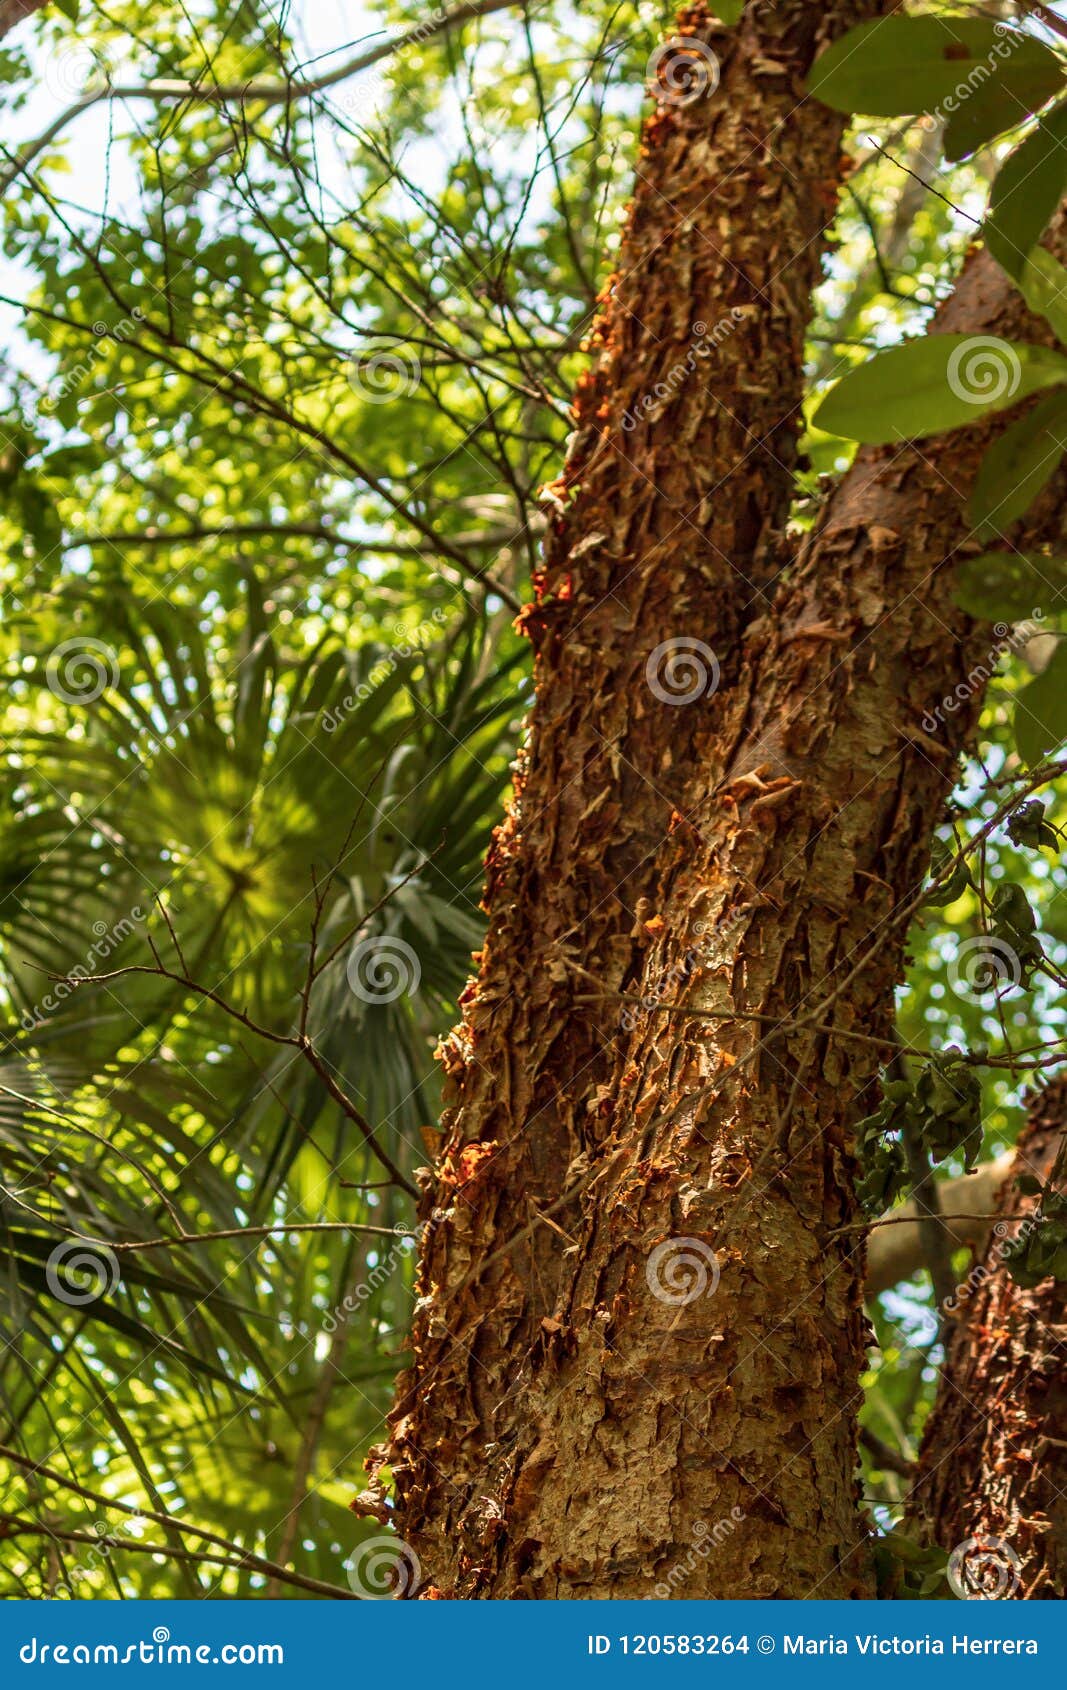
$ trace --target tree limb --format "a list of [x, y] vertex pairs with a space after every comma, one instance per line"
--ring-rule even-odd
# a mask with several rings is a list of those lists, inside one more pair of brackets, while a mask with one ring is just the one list
[[[998, 1192], [1012, 1167], [1013, 1153], [1009, 1153], [982, 1164], [972, 1173], [941, 1183], [938, 1188], [943, 1208], [936, 1221], [954, 1249], [962, 1245], [981, 1247], [988, 1233]], [[922, 1222], [916, 1200], [912, 1198], [889, 1217], [895, 1224], [891, 1226], [876, 1225], [871, 1234], [868, 1251], [867, 1293], [869, 1297], [891, 1288], [909, 1277], [925, 1264], [922, 1237]]]
[[[202, 106], [258, 102], [265, 108], [289, 104], [322, 93], [410, 46], [419, 45], [466, 22], [483, 18], [514, 6], [517, 0], [467, 0], [343, 62], [340, 66], [317, 77], [270, 82], [249, 81], [224, 84], [202, 84], [182, 79], [155, 79], [146, 83], [108, 82], [87, 92], [65, 110], [13, 160], [11, 170], [0, 182], [2, 192], [80, 115], [98, 104], [124, 100], [146, 100], [160, 105], [174, 101]], [[0, 0], [0, 39], [18, 19], [43, 4], [41, 0]], [[10, 9], [11, 21], [4, 25], [4, 13]]]

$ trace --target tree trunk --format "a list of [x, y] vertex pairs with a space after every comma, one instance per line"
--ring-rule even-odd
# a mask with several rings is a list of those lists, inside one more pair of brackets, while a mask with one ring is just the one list
[[[956, 1291], [953, 1325], [935, 1407], [924, 1434], [914, 1511], [935, 1542], [952, 1554], [950, 1565], [955, 1586], [966, 1593], [1053, 1599], [1067, 1595], [1067, 1283], [1050, 1278], [1027, 1290], [1014, 1283], [1003, 1262], [1005, 1243], [1021, 1230], [1003, 1219], [995, 1224], [986, 1254]], [[1003, 1184], [996, 1211], [1003, 1217], [1033, 1213], [1039, 1200], [1020, 1194], [1015, 1178], [1026, 1173], [1047, 1181], [1060, 1150], [1067, 1121], [1067, 1080], [1059, 1079], [1032, 1100], [1028, 1123], [1019, 1139], [1012, 1176]]]
[[[849, 1126], [870, 1093], [902, 963], [908, 900], [922, 881], [933, 827], [980, 703], [979, 681], [935, 739], [919, 724], [990, 641], [952, 607], [944, 564], [967, 537], [959, 503], [993, 431], [978, 427], [932, 445], [863, 454], [778, 588], [808, 298], [837, 173], [838, 120], [798, 93], [816, 45], [866, 8], [751, 7], [739, 37], [698, 26], [723, 60], [714, 98], [661, 108], [647, 127], [622, 268], [596, 335], [602, 359], [578, 396], [578, 426], [528, 627], [538, 652], [529, 752], [488, 864], [489, 931], [459, 1027], [444, 1049], [450, 1099], [439, 1166], [426, 1192], [413, 1368], [401, 1383], [388, 1447], [399, 1531], [422, 1564], [423, 1594], [451, 1597], [855, 1596], [869, 1591], [855, 1479], [855, 1418], [864, 1348], [862, 1236], [855, 1223]], [[1014, 333], [1025, 318], [1005, 278], [982, 256], [972, 261], [938, 327]], [[678, 380], [687, 341], [728, 320], [711, 357]]]

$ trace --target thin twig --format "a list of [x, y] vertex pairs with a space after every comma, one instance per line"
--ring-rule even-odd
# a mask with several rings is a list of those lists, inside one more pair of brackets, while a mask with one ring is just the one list
[[[43, 1463], [35, 1461], [9, 1446], [0, 1444], [0, 1458], [25, 1471], [36, 1475], [57, 1486], [93, 1503], [105, 1511], [114, 1510], [137, 1519], [146, 1519], [165, 1528], [191, 1534], [243, 1559], [251, 1570], [278, 1577], [325, 1594], [349, 1596], [349, 1592], [276, 1566], [273, 1562], [247, 1550], [218, 1533], [185, 1520], [148, 1509], [136, 1507], [101, 1495]], [[121, 1548], [130, 1548], [127, 1540], [119, 1540]], [[101, 1542], [94, 1534], [88, 1541]]]
[[303, 1056], [347, 1118], [357, 1126], [367, 1146], [391, 1175], [394, 1182], [417, 1200], [418, 1190], [403, 1174], [388, 1152], [380, 1145], [369, 1122], [335, 1079], [328, 1065], [307, 1034], [283, 1034], [257, 1024], [243, 1011], [228, 1003], [220, 994], [183, 974], [158, 966], [132, 964], [108, 973], [88, 976], [49, 976], [54, 980], [73, 989], [79, 986], [104, 984], [133, 975], [145, 975], [164, 978], [216, 1005], [222, 1012], [267, 1041], [296, 1050]]

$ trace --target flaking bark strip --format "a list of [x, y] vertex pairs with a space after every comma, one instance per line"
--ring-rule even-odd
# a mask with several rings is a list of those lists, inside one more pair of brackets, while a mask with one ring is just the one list
[[[962, 1275], [951, 1312], [951, 1334], [936, 1403], [925, 1432], [920, 1458], [920, 1474], [910, 1511], [924, 1534], [949, 1552], [971, 1542], [1004, 1595], [1037, 1599], [1063, 1599], [1067, 1594], [1067, 1285], [1051, 1277], [1026, 1290], [1013, 1281], [1004, 1263], [1004, 1244], [1019, 1233], [1017, 1224], [995, 1224], [982, 1259]], [[1014, 1217], [1034, 1212], [1039, 1199], [1021, 1194], [1015, 1180], [1022, 1173], [1047, 1181], [1067, 1130], [1067, 1080], [1057, 1079], [1031, 1101], [1027, 1125], [1019, 1136], [1014, 1168], [1002, 1187], [996, 1213]]]

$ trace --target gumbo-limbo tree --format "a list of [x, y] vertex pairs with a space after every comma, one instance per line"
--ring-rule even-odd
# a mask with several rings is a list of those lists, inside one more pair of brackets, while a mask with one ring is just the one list
[[1064, 1597], [1067, 1568], [1061, 1357], [1067, 1253], [1063, 1054], [1067, 503], [1067, 27], [1050, 6], [787, 0], [660, 7], [477, 0], [423, 16], [389, 3], [373, 38], [328, 41], [313, 7], [0, 4], [11, 109], [0, 176], [11, 273], [0, 485], [5, 830], [0, 845], [3, 1583], [7, 1594], [455, 1599]]
[[[414, 1352], [383, 1454], [396, 1488], [398, 1524], [445, 1596], [646, 1597], [715, 1519], [731, 1522], [728, 1556], [691, 1557], [676, 1595], [855, 1596], [871, 1591], [855, 1485], [856, 1411], [865, 1344], [853, 1135], [885, 1055], [908, 923], [981, 688], [928, 731], [930, 676], [952, 692], [990, 637], [953, 604], [954, 568], [973, 533], [963, 502], [999, 432], [993, 421], [913, 447], [982, 393], [998, 409], [1022, 383], [1001, 375], [1023, 341], [1036, 388], [1067, 368], [990, 252], [975, 253], [922, 343], [834, 397], [827, 422], [886, 443], [859, 458], [798, 544], [783, 538], [803, 390], [802, 337], [840, 170], [840, 120], [804, 83], [875, 106], [881, 56], [915, 32], [878, 19], [831, 48], [832, 70], [816, 54], [865, 8], [751, 7], [728, 35], [703, 8], [685, 10], [655, 69], [666, 93], [646, 126], [626, 233], [593, 337], [599, 361], [579, 386], [569, 458], [549, 493], [548, 537], [524, 624], [535, 646], [535, 697], [511, 810], [489, 853], [486, 946], [443, 1058], [449, 1082], [440, 1166], [425, 1195]], [[934, 1058], [925, 1142], [967, 1143], [973, 1074]], [[708, 376], [671, 389], [671, 370], [701, 334], [697, 316], [717, 322]], [[1062, 538], [1056, 489], [1025, 518], [1036, 548]], [[949, 22], [933, 31], [946, 84], [960, 68]], [[890, 1195], [894, 1140], [875, 1149], [871, 1180]], [[937, 375], [928, 415], [916, 372]]]

